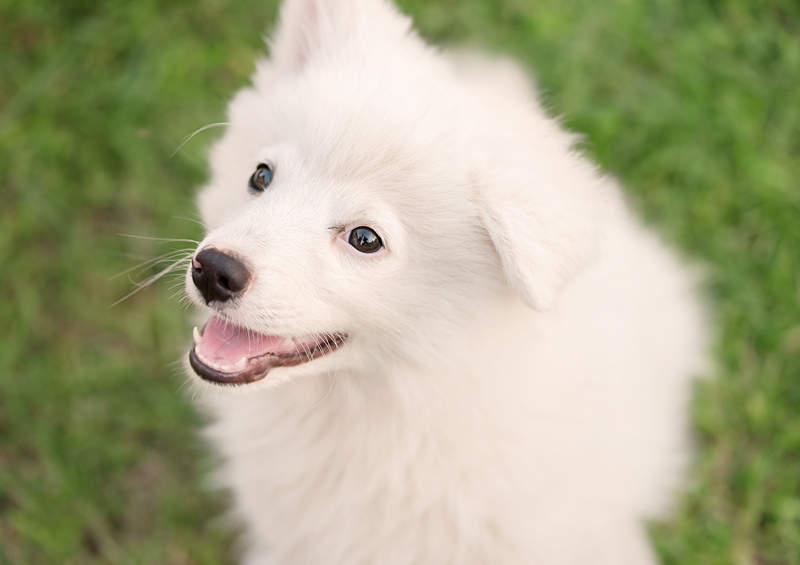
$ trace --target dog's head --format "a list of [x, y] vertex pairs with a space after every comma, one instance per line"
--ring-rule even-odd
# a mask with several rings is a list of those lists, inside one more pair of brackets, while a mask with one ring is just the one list
[[271, 57], [259, 64], [251, 87], [239, 92], [230, 104], [227, 131], [211, 152], [211, 179], [199, 195], [199, 206], [208, 234], [196, 251], [186, 279], [189, 296], [215, 311], [202, 333], [197, 332], [190, 360], [196, 373], [207, 380], [231, 385], [260, 381], [270, 372], [270, 382], [380, 361], [418, 361], [436, 353], [439, 344], [480, 321], [480, 313], [512, 289], [533, 308], [544, 309], [586, 258], [593, 238], [592, 204], [585, 202], [585, 187], [595, 176], [567, 151], [571, 140], [536, 110], [528, 92], [503, 68], [476, 62], [459, 64], [429, 48], [411, 30], [409, 21], [384, 0], [286, 0], [271, 45]]

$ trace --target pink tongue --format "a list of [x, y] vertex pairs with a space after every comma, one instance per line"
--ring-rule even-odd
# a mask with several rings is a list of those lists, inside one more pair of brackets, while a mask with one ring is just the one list
[[220, 365], [232, 365], [244, 358], [250, 358], [259, 356], [269, 353], [281, 353], [293, 350], [295, 348], [283, 343], [283, 337], [260, 334], [231, 324], [214, 315], [205, 326], [200, 341], [195, 344], [196, 351], [205, 361]]

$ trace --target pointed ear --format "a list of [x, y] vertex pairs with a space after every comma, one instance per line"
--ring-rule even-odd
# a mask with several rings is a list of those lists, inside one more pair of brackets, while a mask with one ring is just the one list
[[574, 175], [547, 175], [533, 167], [506, 171], [494, 178], [489, 185], [483, 187], [481, 198], [481, 214], [484, 225], [499, 256], [506, 280], [528, 305], [538, 310], [546, 310], [552, 305], [560, 289], [588, 262], [596, 248], [600, 232], [597, 217], [601, 212], [603, 198], [598, 177], [576, 158]]
[[301, 69], [312, 59], [320, 54], [333, 52], [346, 44], [371, 34], [376, 41], [385, 40], [392, 35], [405, 35], [410, 27], [410, 21], [386, 0], [283, 0], [278, 24], [269, 41], [272, 64], [284, 71], [296, 71]]

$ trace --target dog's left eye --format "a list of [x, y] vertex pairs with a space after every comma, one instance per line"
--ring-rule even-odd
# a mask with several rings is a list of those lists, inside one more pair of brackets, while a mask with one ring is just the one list
[[348, 238], [348, 243], [357, 250], [363, 253], [374, 253], [378, 251], [383, 247], [383, 243], [381, 239], [374, 230], [365, 226], [360, 226], [351, 231]]
[[257, 166], [255, 171], [249, 179], [249, 187], [252, 192], [262, 192], [271, 184], [274, 174], [273, 169], [269, 164], [262, 163]]

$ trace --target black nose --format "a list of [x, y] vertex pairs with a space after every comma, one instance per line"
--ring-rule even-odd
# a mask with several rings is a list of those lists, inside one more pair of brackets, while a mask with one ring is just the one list
[[245, 288], [251, 277], [251, 273], [241, 261], [230, 255], [213, 248], [207, 248], [198, 253], [192, 262], [192, 278], [195, 285], [201, 293], [207, 303], [214, 301], [224, 302], [241, 293]]

